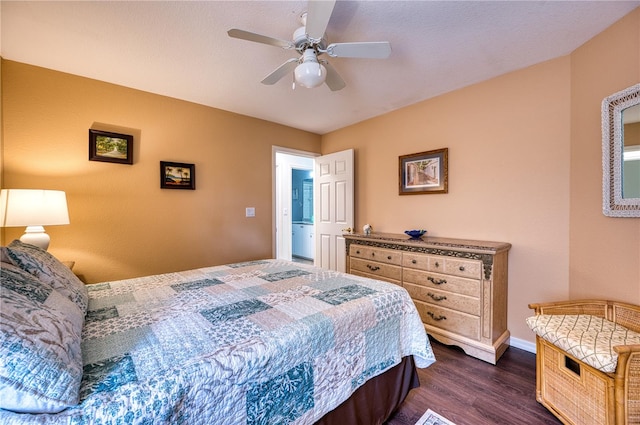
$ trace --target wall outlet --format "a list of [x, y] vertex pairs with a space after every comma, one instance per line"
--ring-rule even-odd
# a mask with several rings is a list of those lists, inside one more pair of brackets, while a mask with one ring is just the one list
[[246, 210], [246, 217], [255, 217], [255, 208], [253, 207], [247, 207]]

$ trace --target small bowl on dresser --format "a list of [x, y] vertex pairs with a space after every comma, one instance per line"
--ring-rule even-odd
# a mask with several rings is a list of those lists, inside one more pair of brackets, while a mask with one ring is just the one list
[[418, 230], [408, 230], [404, 232], [406, 234], [412, 238], [413, 239], [418, 239], [422, 237], [426, 232], [426, 230], [422, 229]]

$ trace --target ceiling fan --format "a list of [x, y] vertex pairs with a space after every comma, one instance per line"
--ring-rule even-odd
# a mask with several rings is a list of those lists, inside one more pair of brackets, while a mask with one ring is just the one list
[[346, 86], [345, 82], [327, 60], [318, 57], [325, 53], [331, 57], [387, 59], [391, 52], [391, 47], [389, 41], [375, 42], [358, 42], [336, 43], [327, 44], [325, 32], [333, 11], [336, 1], [316, 0], [310, 0], [308, 4], [308, 10], [302, 14], [300, 18], [302, 26], [295, 30], [293, 34], [293, 41], [283, 40], [238, 29], [232, 29], [227, 32], [230, 37], [261, 43], [278, 47], [288, 50], [296, 50], [301, 56], [289, 59], [264, 78], [261, 82], [267, 85], [273, 85], [292, 71], [294, 72], [293, 89], [297, 84], [309, 88], [317, 87], [326, 82], [331, 91], [338, 91]]

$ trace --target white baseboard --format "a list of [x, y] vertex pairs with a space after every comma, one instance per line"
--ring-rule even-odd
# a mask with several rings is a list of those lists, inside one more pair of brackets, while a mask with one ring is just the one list
[[512, 337], [510, 339], [510, 345], [516, 348], [518, 348], [535, 354], [536, 352], [536, 344], [533, 342], [531, 342], [524, 340]]

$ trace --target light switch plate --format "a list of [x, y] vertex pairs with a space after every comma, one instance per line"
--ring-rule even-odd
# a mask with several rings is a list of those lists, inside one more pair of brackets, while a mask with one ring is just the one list
[[246, 217], [255, 217], [255, 208], [253, 207], [247, 207], [246, 210]]

